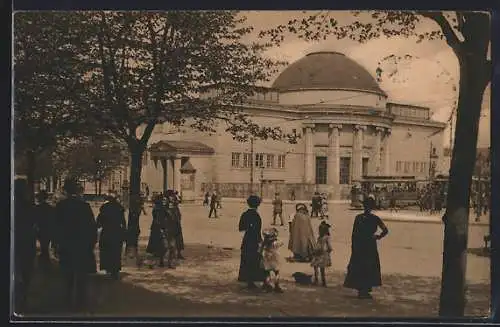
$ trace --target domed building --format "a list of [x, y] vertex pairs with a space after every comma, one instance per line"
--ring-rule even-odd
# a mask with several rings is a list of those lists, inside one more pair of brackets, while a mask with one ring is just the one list
[[386, 93], [382, 90], [373, 76], [362, 66], [340, 52], [315, 52], [307, 55], [289, 66], [279, 75], [270, 88], [265, 88], [242, 105], [254, 121], [264, 125], [281, 127], [285, 131], [301, 135], [296, 145], [280, 141], [258, 141], [239, 143], [221, 129], [215, 136], [196, 131], [172, 133], [167, 126], [158, 125], [151, 138], [150, 145], [143, 161], [143, 186], [147, 185], [151, 193], [173, 188], [180, 191], [186, 200], [201, 197], [206, 191], [217, 190], [224, 197], [246, 197], [251, 190], [269, 198], [279, 191], [286, 200], [293, 192], [297, 199], [307, 199], [316, 191], [328, 193], [331, 199], [347, 199], [352, 183], [366, 176], [413, 176], [424, 179], [429, 177], [434, 158], [442, 155], [444, 123], [431, 120], [429, 108], [390, 102]]

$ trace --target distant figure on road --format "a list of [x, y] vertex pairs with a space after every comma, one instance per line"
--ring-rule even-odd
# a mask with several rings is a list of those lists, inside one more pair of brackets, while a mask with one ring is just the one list
[[50, 243], [54, 241], [55, 217], [55, 208], [47, 202], [48, 198], [48, 193], [44, 190], [39, 192], [38, 197], [38, 204], [35, 208], [35, 223], [37, 234], [37, 238], [40, 245], [40, 263], [46, 266], [50, 264]]
[[321, 207], [321, 197], [318, 192], [315, 192], [312, 198], [311, 205], [311, 217], [319, 217], [319, 215]]
[[212, 214], [214, 214], [214, 218], [218, 218], [217, 215], [217, 206], [218, 196], [216, 192], [214, 191], [211, 197], [210, 204], [210, 209], [208, 218], [212, 218]]
[[63, 188], [67, 195], [67, 198], [60, 201], [56, 206], [57, 239], [59, 255], [59, 262], [64, 275], [66, 286], [66, 300], [69, 305], [73, 305], [73, 297], [76, 296], [76, 306], [82, 306], [87, 304], [87, 296], [86, 291], [88, 287], [88, 275], [97, 272], [94, 251], [97, 240], [97, 227], [92, 210], [89, 204], [79, 196], [80, 188], [76, 180], [72, 179], [66, 179]]
[[121, 259], [123, 247], [123, 243], [126, 235], [126, 224], [124, 210], [123, 206], [117, 201], [117, 195], [114, 193], [110, 193], [107, 197], [107, 202], [102, 205], [96, 221], [98, 229], [101, 229], [99, 240], [100, 260], [100, 270], [104, 270], [108, 274], [114, 279], [118, 279], [121, 268]]
[[390, 212], [397, 212], [398, 210], [397, 205], [396, 190], [394, 189], [392, 189], [390, 195], [390, 203], [389, 208], [390, 206]]
[[23, 312], [26, 304], [28, 292], [31, 282], [36, 256], [36, 241], [35, 222], [33, 214], [33, 207], [28, 198], [28, 187], [25, 179], [17, 178], [14, 183], [14, 249], [15, 253], [14, 258], [15, 262], [14, 273], [15, 284], [14, 293], [14, 304], [16, 312]]
[[296, 205], [296, 212], [290, 226], [290, 236], [288, 248], [293, 254], [295, 260], [306, 262], [310, 261], [313, 252], [315, 239], [310, 218], [308, 213], [306, 204], [300, 203]]
[[210, 201], [210, 193], [208, 192], [206, 192], [204, 196], [203, 206], [208, 206]]
[[221, 204], [222, 200], [222, 196], [221, 194], [217, 194], [217, 202], [216, 200], [217, 205], [217, 209], [222, 209], [222, 205]]
[[[368, 198], [363, 202], [364, 213], [357, 215], [353, 225], [351, 255], [347, 270], [347, 274], [344, 283], [344, 287], [358, 290], [358, 297], [363, 299], [372, 298], [370, 293], [373, 287], [382, 286], [381, 278], [380, 263], [377, 245], [377, 241], [388, 234], [388, 229], [381, 219], [377, 216], [371, 213], [375, 204], [372, 199]], [[379, 227], [383, 231], [379, 234], [376, 233]]]
[[265, 269], [261, 265], [261, 256], [259, 253], [259, 245], [262, 241], [261, 229], [262, 225], [262, 221], [257, 209], [261, 203], [260, 197], [253, 195], [247, 198], [247, 202], [249, 209], [242, 214], [239, 223], [239, 232], [245, 232], [241, 246], [241, 257], [238, 277], [238, 281], [247, 283], [248, 289], [253, 290], [257, 288], [255, 282], [265, 281], [266, 277]]
[[273, 205], [273, 224], [271, 225], [276, 225], [276, 219], [278, 215], [280, 219], [280, 225], [283, 226], [284, 226], [283, 215], [283, 202], [279, 195], [279, 193], [275, 193], [275, 198], [272, 203]]
[[290, 196], [291, 201], [295, 201], [296, 197], [294, 188], [293, 190], [292, 188]]
[[324, 193], [321, 194], [320, 203], [320, 215], [322, 219], [329, 219], [328, 206], [328, 196]]
[[329, 228], [332, 226], [324, 221], [319, 225], [319, 235], [315, 246], [312, 260], [311, 265], [314, 269], [314, 279], [313, 284], [318, 285], [318, 269], [321, 274], [322, 286], [326, 288], [326, 279], [325, 268], [332, 266], [331, 258], [332, 247], [331, 245]]

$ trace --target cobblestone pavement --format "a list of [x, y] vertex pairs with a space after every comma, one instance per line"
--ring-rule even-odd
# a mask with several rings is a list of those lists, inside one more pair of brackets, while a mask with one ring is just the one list
[[[237, 230], [239, 217], [245, 206], [241, 203], [225, 203], [218, 219], [208, 219], [208, 210], [200, 205], [186, 204], [182, 206], [184, 239], [186, 243], [185, 260], [174, 270], [144, 267], [138, 268], [132, 263], [125, 262], [121, 282], [108, 281], [104, 276], [96, 276], [90, 291], [94, 300], [86, 314], [93, 316], [166, 316], [170, 317], [177, 316], [283, 316], [358, 317], [366, 316], [387, 317], [429, 317], [437, 315], [442, 255], [443, 227], [438, 224], [386, 221], [391, 234], [379, 242], [379, 247], [383, 277], [383, 286], [374, 290], [375, 300], [361, 301], [356, 298], [354, 292], [341, 287], [350, 253], [350, 240], [353, 218], [358, 212], [349, 210], [347, 205], [331, 205], [333, 229], [333, 265], [327, 272], [328, 288], [295, 285], [291, 276], [296, 271], [312, 273], [311, 267], [304, 263], [283, 263], [282, 272], [284, 294], [249, 293], [236, 281], [239, 264], [239, 248], [242, 236]], [[470, 225], [467, 270], [468, 293], [467, 316], [485, 316], [489, 313], [490, 289], [489, 257], [480, 256], [484, 236], [488, 231], [488, 226]], [[62, 296], [53, 296], [62, 292], [60, 279], [54, 274], [42, 275], [39, 271], [35, 278], [30, 312], [34, 314], [64, 314]], [[141, 254], [147, 241], [151, 219], [151, 208], [147, 207], [147, 214], [141, 217]], [[268, 227], [272, 221], [270, 204], [263, 204], [259, 210], [263, 219], [263, 226]], [[279, 227], [281, 240], [288, 243], [287, 216], [284, 227]], [[286, 214], [293, 213], [293, 204], [287, 204], [285, 208]], [[285, 245], [280, 254], [286, 258], [289, 253]], [[319, 219], [313, 219], [314, 229], [319, 223]]]

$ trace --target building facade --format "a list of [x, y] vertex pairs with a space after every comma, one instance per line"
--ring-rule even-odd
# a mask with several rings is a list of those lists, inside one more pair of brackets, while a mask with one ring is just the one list
[[246, 197], [251, 191], [269, 198], [276, 192], [281, 192], [286, 199], [294, 193], [297, 199], [310, 197], [314, 191], [327, 192], [332, 199], [346, 198], [353, 182], [365, 176], [415, 176], [422, 179], [428, 178], [432, 171], [444, 170], [439, 165], [443, 160], [431, 160], [443, 155], [443, 132], [446, 124], [431, 120], [429, 108], [395, 103], [391, 102], [370, 73], [359, 64], [342, 54], [335, 52], [316, 52], [306, 56], [287, 67], [279, 76], [271, 87], [255, 95], [241, 106], [255, 122], [265, 126], [279, 126], [284, 131], [301, 135], [296, 144], [291, 144], [281, 141], [255, 140], [244, 143], [236, 142], [231, 135], [224, 132], [226, 126], [220, 125], [217, 133], [211, 135], [193, 130], [175, 131], [166, 124], [156, 126], [143, 161], [142, 181], [152, 192], [161, 192], [169, 188], [180, 190], [185, 200], [201, 197], [206, 191], [217, 190], [225, 197]]

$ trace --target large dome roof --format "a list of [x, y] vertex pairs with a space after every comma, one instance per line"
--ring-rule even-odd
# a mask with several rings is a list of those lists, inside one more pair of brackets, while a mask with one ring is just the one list
[[385, 95], [385, 92], [381, 90], [374, 77], [363, 67], [353, 60], [338, 52], [323, 52], [311, 53], [287, 67], [278, 77], [272, 86], [280, 91], [303, 89], [345, 89], [365, 91], [369, 91]]

